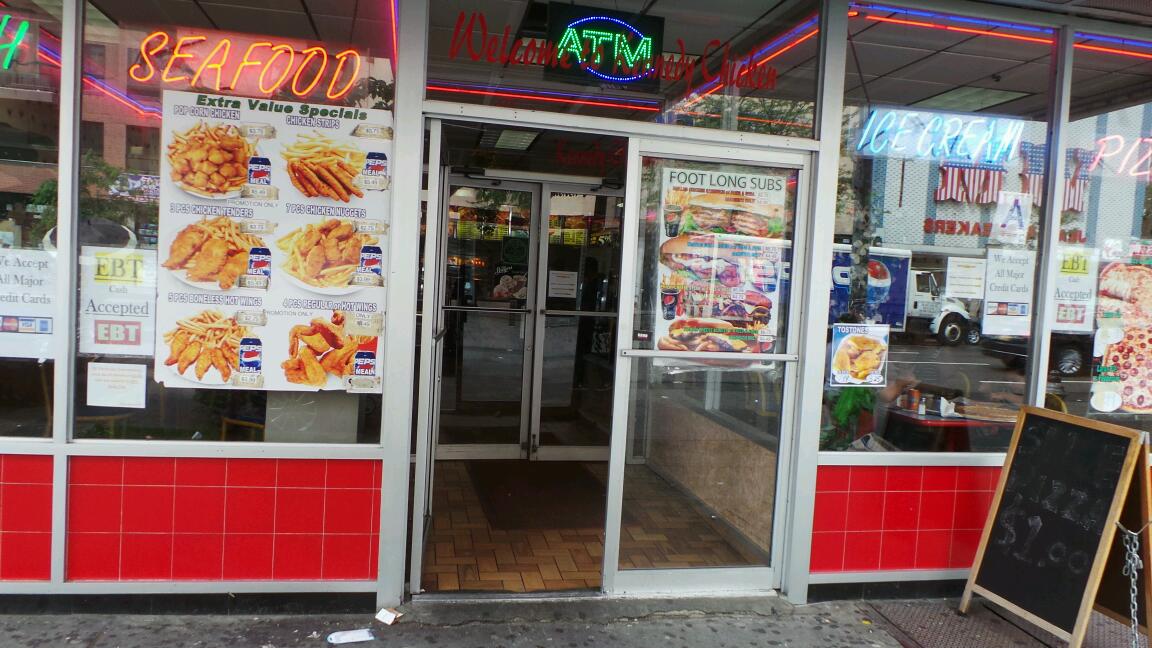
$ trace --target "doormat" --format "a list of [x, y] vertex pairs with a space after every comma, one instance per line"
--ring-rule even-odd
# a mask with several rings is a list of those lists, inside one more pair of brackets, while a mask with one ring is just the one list
[[522, 460], [477, 460], [468, 463], [468, 470], [490, 527], [500, 530], [554, 529], [604, 529], [606, 514], [606, 486], [578, 462], [534, 462]]

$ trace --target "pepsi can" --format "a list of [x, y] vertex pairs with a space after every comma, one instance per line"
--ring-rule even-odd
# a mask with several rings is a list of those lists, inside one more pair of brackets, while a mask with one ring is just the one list
[[369, 152], [366, 156], [363, 172], [364, 176], [388, 176], [388, 160], [386, 154], [375, 152]]
[[254, 157], [249, 158], [248, 171], [248, 184], [255, 185], [272, 185], [271, 172], [272, 168], [270, 160], [265, 157]]
[[361, 247], [358, 273], [371, 273], [382, 277], [382, 249], [378, 246], [370, 245], [366, 245]]
[[360, 350], [354, 355], [353, 375], [360, 376], [375, 376], [376, 370], [376, 352]]
[[242, 373], [260, 373], [262, 369], [262, 341], [258, 338], [242, 338], [239, 345], [238, 352], [238, 371]]
[[249, 252], [247, 275], [269, 277], [271, 273], [272, 257], [269, 249], [262, 247], [252, 247]]

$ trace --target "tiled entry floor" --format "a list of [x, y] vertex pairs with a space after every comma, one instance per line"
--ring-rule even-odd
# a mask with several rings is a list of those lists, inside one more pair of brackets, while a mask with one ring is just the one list
[[[436, 466], [433, 493], [433, 519], [423, 561], [422, 588], [424, 592], [473, 591], [526, 592], [600, 588], [604, 528], [499, 530], [489, 524], [464, 461], [439, 461]], [[622, 568], [742, 566], [766, 564], [761, 554], [722, 525], [715, 522], [709, 513], [643, 465], [629, 465], [625, 486], [625, 524], [622, 530], [621, 563]], [[607, 463], [584, 464], [602, 482], [607, 480]]]

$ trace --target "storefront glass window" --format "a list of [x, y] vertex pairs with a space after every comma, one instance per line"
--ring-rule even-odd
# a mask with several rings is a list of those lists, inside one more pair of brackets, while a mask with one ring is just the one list
[[372, 443], [379, 439], [382, 379], [381, 351], [386, 291], [394, 65], [394, 5], [388, 0], [256, 8], [234, 3], [187, 5], [158, 1], [87, 4], [84, 34], [83, 141], [89, 143], [81, 163], [79, 229], [78, 360], [75, 386], [76, 438]]
[[1026, 401], [1025, 388], [1037, 240], [1042, 211], [1044, 150], [1047, 134], [1048, 85], [1054, 38], [1049, 29], [856, 3], [851, 7], [843, 134], [829, 310], [828, 362], [821, 436], [822, 450], [1001, 451], [1007, 446], [1018, 406]]
[[0, 384], [6, 386], [0, 396], [0, 436], [50, 436], [52, 420], [54, 311], [56, 271], [56, 250], [44, 237], [55, 218], [59, 116], [59, 8], [50, 3], [25, 2], [0, 8], [0, 127], [4, 144], [0, 144], [0, 268]]
[[518, 0], [492, 5], [470, 5], [436, 0], [430, 12], [427, 95], [429, 99], [571, 113], [748, 132], [811, 137], [818, 65], [818, 2], [771, 3], [771, 7], [735, 0], [716, 3], [682, 2], [583, 2], [579, 4]]
[[1152, 120], [1152, 94], [1147, 89], [1152, 44], [1079, 33], [1075, 43], [1070, 122], [1066, 131], [1064, 198], [1060, 211], [1059, 266], [1050, 338], [1052, 363], [1060, 375], [1051, 387], [1050, 407], [1146, 431], [1152, 428], [1148, 414], [1152, 412], [1152, 334], [1148, 333], [1152, 320], [1152, 198], [1149, 188]]

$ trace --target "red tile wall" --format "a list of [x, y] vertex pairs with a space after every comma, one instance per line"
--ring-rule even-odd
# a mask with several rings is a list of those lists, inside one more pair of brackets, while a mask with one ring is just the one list
[[1000, 472], [1000, 467], [819, 466], [818, 470], [810, 567], [811, 572], [823, 572], [966, 568], [971, 566]]
[[53, 457], [49, 455], [9, 455], [0, 455], [0, 580], [8, 581], [25, 580], [49, 580], [51, 567], [52, 491]]
[[141, 580], [375, 580], [377, 569], [380, 461], [358, 460], [73, 457], [69, 461], [66, 578], [70, 580], [130, 581]]

